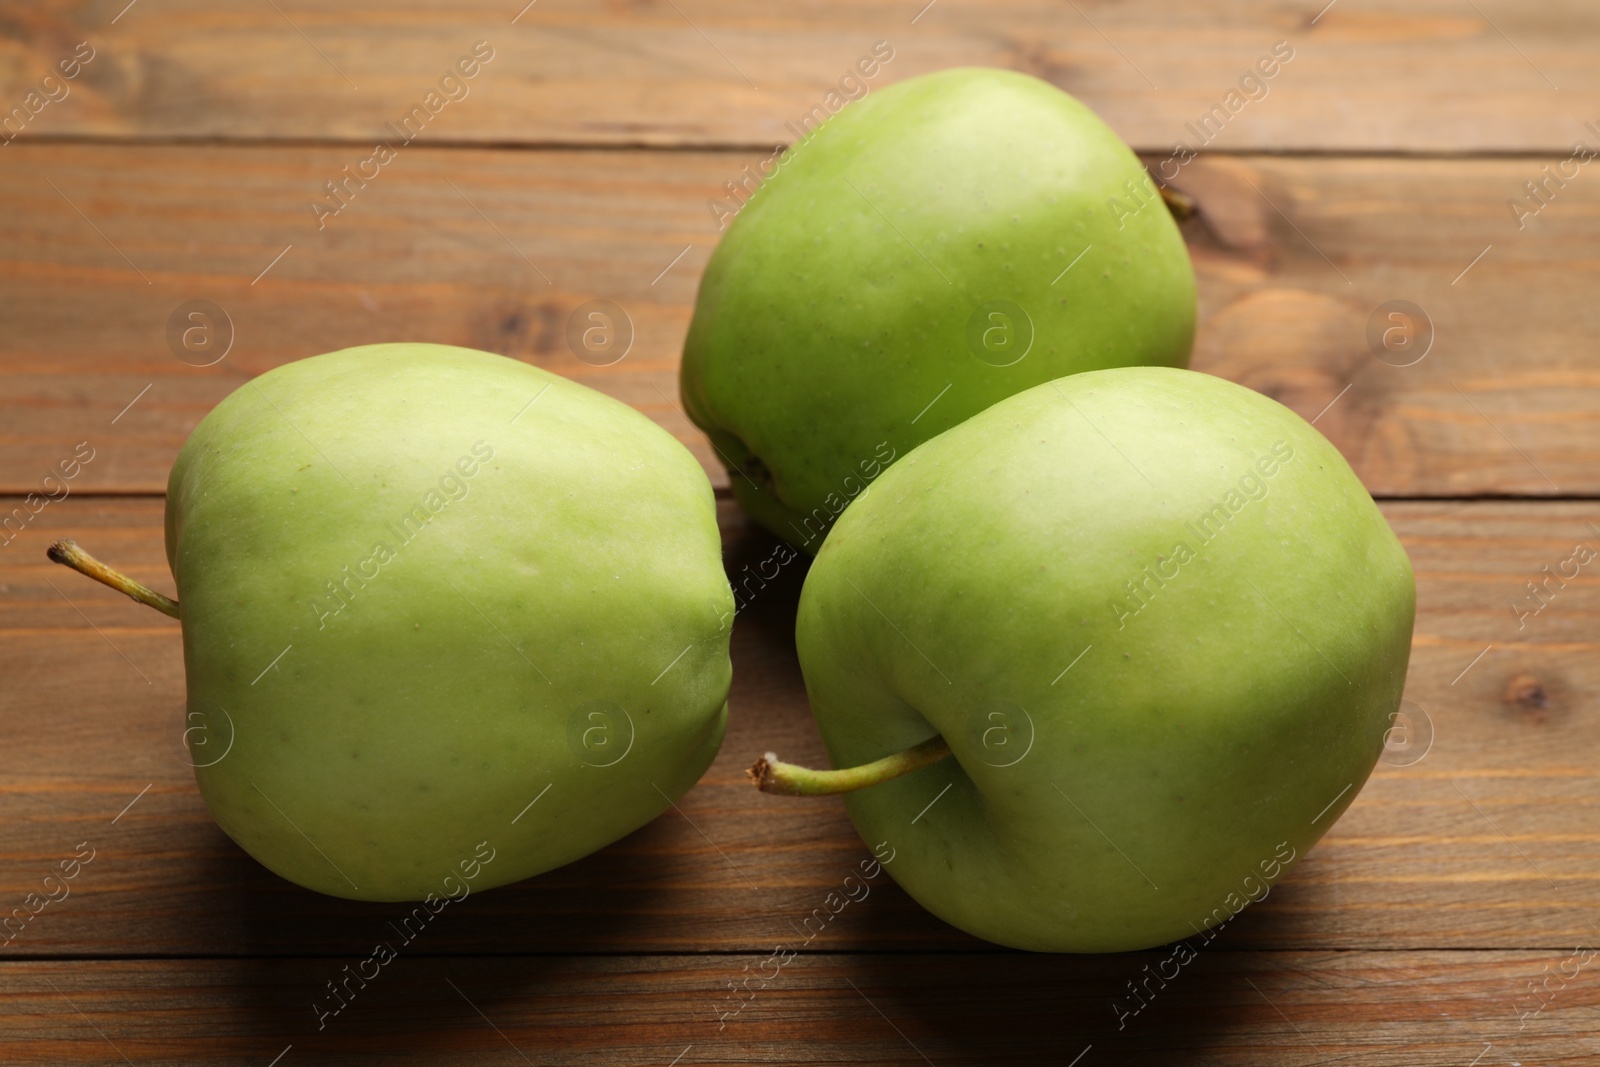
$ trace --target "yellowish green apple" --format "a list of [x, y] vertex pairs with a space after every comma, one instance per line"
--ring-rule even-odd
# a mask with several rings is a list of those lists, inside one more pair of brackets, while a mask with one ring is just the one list
[[1123, 368], [1073, 375], [1008, 398], [905, 455], [848, 508], [822, 547], [803, 587], [795, 634], [809, 698], [835, 771], [810, 771], [767, 757], [752, 772], [768, 791], [803, 794], [844, 791], [851, 819], [900, 885], [937, 916], [988, 941], [1031, 950], [1098, 952], [1142, 949], [1201, 932], [1260, 895], [1321, 837], [1359, 792], [1380, 754], [1404, 685], [1414, 613], [1413, 574], [1402, 546], [1340, 453], [1300, 417], [1268, 398], [1215, 377], [1169, 368]]
[[[370, 900], [426, 899], [471, 869], [474, 889], [523, 879], [579, 858], [647, 823], [700, 778], [724, 733], [730, 666], [723, 614], [731, 609], [709, 481], [685, 447], [636, 411], [593, 390], [506, 357], [432, 344], [383, 344], [345, 350], [288, 364], [244, 384], [199, 423], [171, 469], [166, 512], [166, 550], [179, 595], [177, 604], [121, 578], [120, 588], [181, 618], [191, 743], [200, 791], [221, 828], [261, 863], [291, 881], [330, 895]], [[98, 567], [71, 544], [54, 546], [52, 556], [92, 573]]]

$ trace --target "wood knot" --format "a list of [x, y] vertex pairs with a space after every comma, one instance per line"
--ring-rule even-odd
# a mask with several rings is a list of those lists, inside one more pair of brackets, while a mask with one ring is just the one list
[[1503, 702], [1527, 712], [1541, 713], [1546, 709], [1549, 703], [1548, 695], [1542, 683], [1534, 677], [1525, 673], [1519, 673], [1511, 678], [1507, 684], [1503, 697]]
[[562, 351], [562, 330], [565, 319], [565, 310], [550, 300], [531, 304], [517, 302], [491, 307], [481, 319], [474, 333], [477, 347], [521, 359], [544, 360]]

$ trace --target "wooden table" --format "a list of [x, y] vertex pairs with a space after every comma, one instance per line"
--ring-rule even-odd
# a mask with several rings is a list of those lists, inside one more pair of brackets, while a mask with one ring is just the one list
[[[1600, 547], [1600, 166], [1572, 163], [1574, 141], [1600, 149], [1600, 11], [1577, 0], [1335, 0], [1217, 2], [953, 0], [762, 6], [703, 0], [601, 5], [549, 0], [353, 3], [63, 0], [14, 7], [0, 22], [0, 106], [27, 106], [0, 152], [0, 515], [26, 510], [0, 550], [0, 905], [20, 908], [62, 861], [94, 856], [0, 951], [0, 1061], [9, 1063], [400, 1064], [924, 1063], [1471, 1064], [1600, 1063], [1600, 805], [1599, 560], [1527, 597], [1581, 545]], [[400, 908], [321, 898], [268, 875], [210, 822], [186, 762], [178, 625], [46, 563], [44, 546], [67, 534], [167, 591], [160, 499], [169, 463], [196, 420], [243, 381], [285, 361], [354, 344], [417, 338], [501, 351], [632, 402], [684, 440], [727, 487], [707, 447], [674, 405], [676, 365], [701, 270], [719, 235], [708, 205], [880, 40], [895, 49], [873, 86], [956, 64], [1028, 70], [1082, 97], [1157, 167], [1276, 41], [1295, 50], [1268, 88], [1229, 117], [1175, 181], [1201, 208], [1185, 229], [1201, 284], [1195, 367], [1245, 383], [1318, 420], [1377, 497], [1414, 560], [1420, 604], [1406, 700], [1434, 735], [1425, 759], [1381, 764], [1353, 806], [1301, 866], [1119, 1027], [1116, 1007], [1165, 953], [1056, 958], [1003, 951], [944, 927], [884, 879], [765, 987], [745, 980], [867, 853], [835, 800], [799, 805], [751, 791], [741, 770], [763, 748], [821, 760], [791, 643], [798, 574], [757, 598], [735, 626], [731, 726], [720, 758], [674, 812], [580, 863], [454, 906], [320, 1030], [311, 1003], [384, 938]], [[308, 206], [345, 174], [480, 40], [494, 57], [332, 216]], [[563, 341], [570, 310], [602, 297], [626, 308], [637, 332], [628, 358], [603, 369], [578, 361]], [[1396, 299], [1424, 309], [1433, 344], [1415, 364], [1367, 342], [1374, 313]], [[190, 300], [222, 308], [208, 357], [176, 358], [168, 322]], [[31, 514], [25, 496], [81, 445], [92, 452], [63, 498]], [[723, 499], [729, 568], [761, 558], [771, 544]], [[30, 108], [27, 94], [86, 40], [65, 97]]]

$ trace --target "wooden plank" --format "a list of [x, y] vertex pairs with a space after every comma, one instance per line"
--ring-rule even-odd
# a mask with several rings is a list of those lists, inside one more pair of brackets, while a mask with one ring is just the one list
[[[1565, 151], [1600, 112], [1600, 86], [1592, 62], [1600, 27], [1594, 8], [1576, 0], [1539, 4], [1348, 0], [1326, 5], [1288, 0], [1187, 4], [1167, 0], [1044, 6], [1024, 0], [873, 3], [819, 0], [800, 9], [757, 9], [724, 0], [618, 7], [575, 0], [359, 3], [328, 9], [303, 2], [218, 8], [201, 0], [142, 0], [130, 11], [115, 1], [88, 8], [55, 0], [8, 24], [0, 68], [6, 108], [19, 104], [79, 41], [89, 40], [97, 53], [59, 102], [47, 104], [26, 124], [24, 136], [150, 138], [311, 138], [368, 142], [408, 112], [477, 41], [487, 42], [495, 58], [426, 125], [421, 137], [466, 142], [772, 146], [792, 139], [789, 129], [883, 40], [894, 58], [865, 83], [871, 88], [953, 65], [991, 65], [1030, 72], [1082, 97], [1136, 147], [1165, 152], [1215, 106], [1234, 107], [1214, 145], [1228, 150]], [[1293, 49], [1293, 60], [1245, 102], [1226, 97], [1278, 41]]]
[[[1458, 1067], [1471, 1063], [1592, 1063], [1592, 1014], [1600, 1004], [1600, 983], [1571, 948], [1552, 951], [1237, 953], [1211, 945], [1180, 966], [1167, 952], [1072, 958], [1016, 954], [883, 956], [799, 954], [781, 967], [771, 956], [440, 958], [405, 953], [383, 965], [367, 964], [338, 1015], [326, 984], [356, 973], [368, 957], [317, 959], [0, 963], [0, 1001], [7, 1011], [0, 1050], [8, 1064], [115, 1062], [239, 1065], [344, 1063], [376, 1055], [393, 1064], [561, 1063], [623, 1065], [754, 1064], [1191, 1064], [1197, 1067], [1322, 1063], [1347, 1057], [1380, 1067]], [[1553, 977], [1538, 1014], [1527, 985]], [[1145, 1007], [1134, 1015], [1129, 984], [1146, 983]]]
[[[1350, 810], [1273, 894], [1225, 932], [1229, 948], [1558, 948], [1600, 935], [1590, 924], [1600, 881], [1600, 832], [1590, 814], [1596, 783], [1600, 592], [1589, 565], [1563, 588], [1550, 585], [1545, 608], [1519, 620], [1511, 605], [1546, 564], [1557, 571], [1579, 541], [1600, 548], [1594, 504], [1392, 503], [1383, 507], [1412, 556], [1418, 579], [1419, 612], [1407, 698], [1432, 727], [1432, 747], [1412, 766], [1382, 764]], [[38, 956], [356, 954], [407, 909], [336, 901], [296, 889], [261, 870], [209, 821], [184, 757], [181, 654], [177, 624], [45, 561], [44, 545], [66, 534], [167, 592], [159, 500], [73, 499], [48, 507], [0, 558], [0, 717], [13, 726], [0, 753], [0, 900], [17, 904], [83, 840], [99, 851], [67, 899], [46, 906], [6, 951]], [[621, 842], [567, 868], [460, 903], [428, 930], [430, 953], [754, 951], [786, 938], [868, 853], [834, 798], [809, 802], [759, 795], [743, 779], [743, 768], [768, 747], [797, 760], [823, 760], [792, 648], [792, 618], [804, 566], [798, 561], [753, 598], [734, 628], [734, 686], [728, 739], [706, 778], [670, 813]], [[820, 934], [813, 947], [832, 952], [925, 949], [988, 951], [988, 947], [941, 924], [884, 879]], [[773, 544], [723, 503], [729, 571], [766, 558]]]
[[[423, 339], [501, 351], [593, 385], [640, 408], [687, 442], [723, 486], [722, 467], [676, 404], [676, 369], [699, 278], [719, 234], [705, 203], [748, 157], [734, 153], [408, 149], [320, 229], [307, 200], [360, 153], [328, 147], [15, 146], [0, 185], [13, 210], [0, 223], [0, 299], [11, 312], [0, 346], [0, 491], [39, 491], [43, 475], [85, 441], [95, 456], [72, 485], [76, 491], [161, 492], [171, 460], [197, 420], [243, 380], [292, 359], [365, 342]], [[1199, 276], [1202, 323], [1193, 364], [1275, 396], [1318, 423], [1378, 496], [1593, 495], [1600, 493], [1600, 374], [1580, 355], [1592, 345], [1600, 183], [1571, 182], [1519, 230], [1506, 200], [1540, 173], [1541, 160], [1209, 158], [1184, 166], [1177, 183], [1200, 200], [1201, 216], [1186, 226]], [[613, 366], [593, 366], [568, 349], [565, 326], [579, 305], [609, 299], [625, 309], [635, 329], [631, 351]], [[233, 346], [218, 364], [169, 346], [168, 321], [191, 300], [212, 301], [231, 321]], [[1399, 299], [1424, 308], [1436, 339], [1421, 362], [1368, 344], [1389, 325], [1380, 310]]]

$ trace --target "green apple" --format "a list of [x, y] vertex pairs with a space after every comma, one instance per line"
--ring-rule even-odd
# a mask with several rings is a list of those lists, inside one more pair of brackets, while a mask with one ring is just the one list
[[709, 436], [730, 471], [732, 490], [748, 513], [779, 535], [813, 553], [838, 512], [895, 457], [1011, 394], [1070, 373], [1127, 365], [1186, 365], [1194, 336], [1195, 280], [1181, 235], [1137, 157], [1087, 107], [1041, 80], [1008, 71], [968, 67], [909, 79], [852, 104], [788, 150], [729, 227], [706, 269], [684, 351], [680, 384], [687, 413]]
[[752, 769], [772, 792], [829, 792], [871, 785], [845, 798], [851, 818], [902, 887], [936, 915], [984, 939], [1030, 950], [1096, 952], [1140, 949], [1196, 934], [1263, 894], [1351, 803], [1379, 757], [1406, 678], [1415, 592], [1408, 557], [1360, 482], [1326, 438], [1277, 402], [1215, 377], [1173, 368], [1123, 368], [1070, 376], [1009, 398], [906, 455], [851, 505], [821, 548], [804, 585], [796, 623], [800, 661], [819, 730], [838, 772], [807, 771], [767, 758]]
[[336, 896], [370, 900], [422, 899], [455, 893], [446, 879], [478, 889], [526, 878], [583, 856], [649, 822], [702, 775], [723, 739], [730, 671], [724, 613], [732, 610], [710, 486], [700, 466], [676, 440], [631, 408], [583, 386], [502, 356], [434, 344], [387, 344], [354, 348], [288, 364], [246, 383], [199, 423], [169, 476], [165, 545], [179, 593], [193, 759], [203, 797], [222, 829], [265, 866], [297, 884]]

